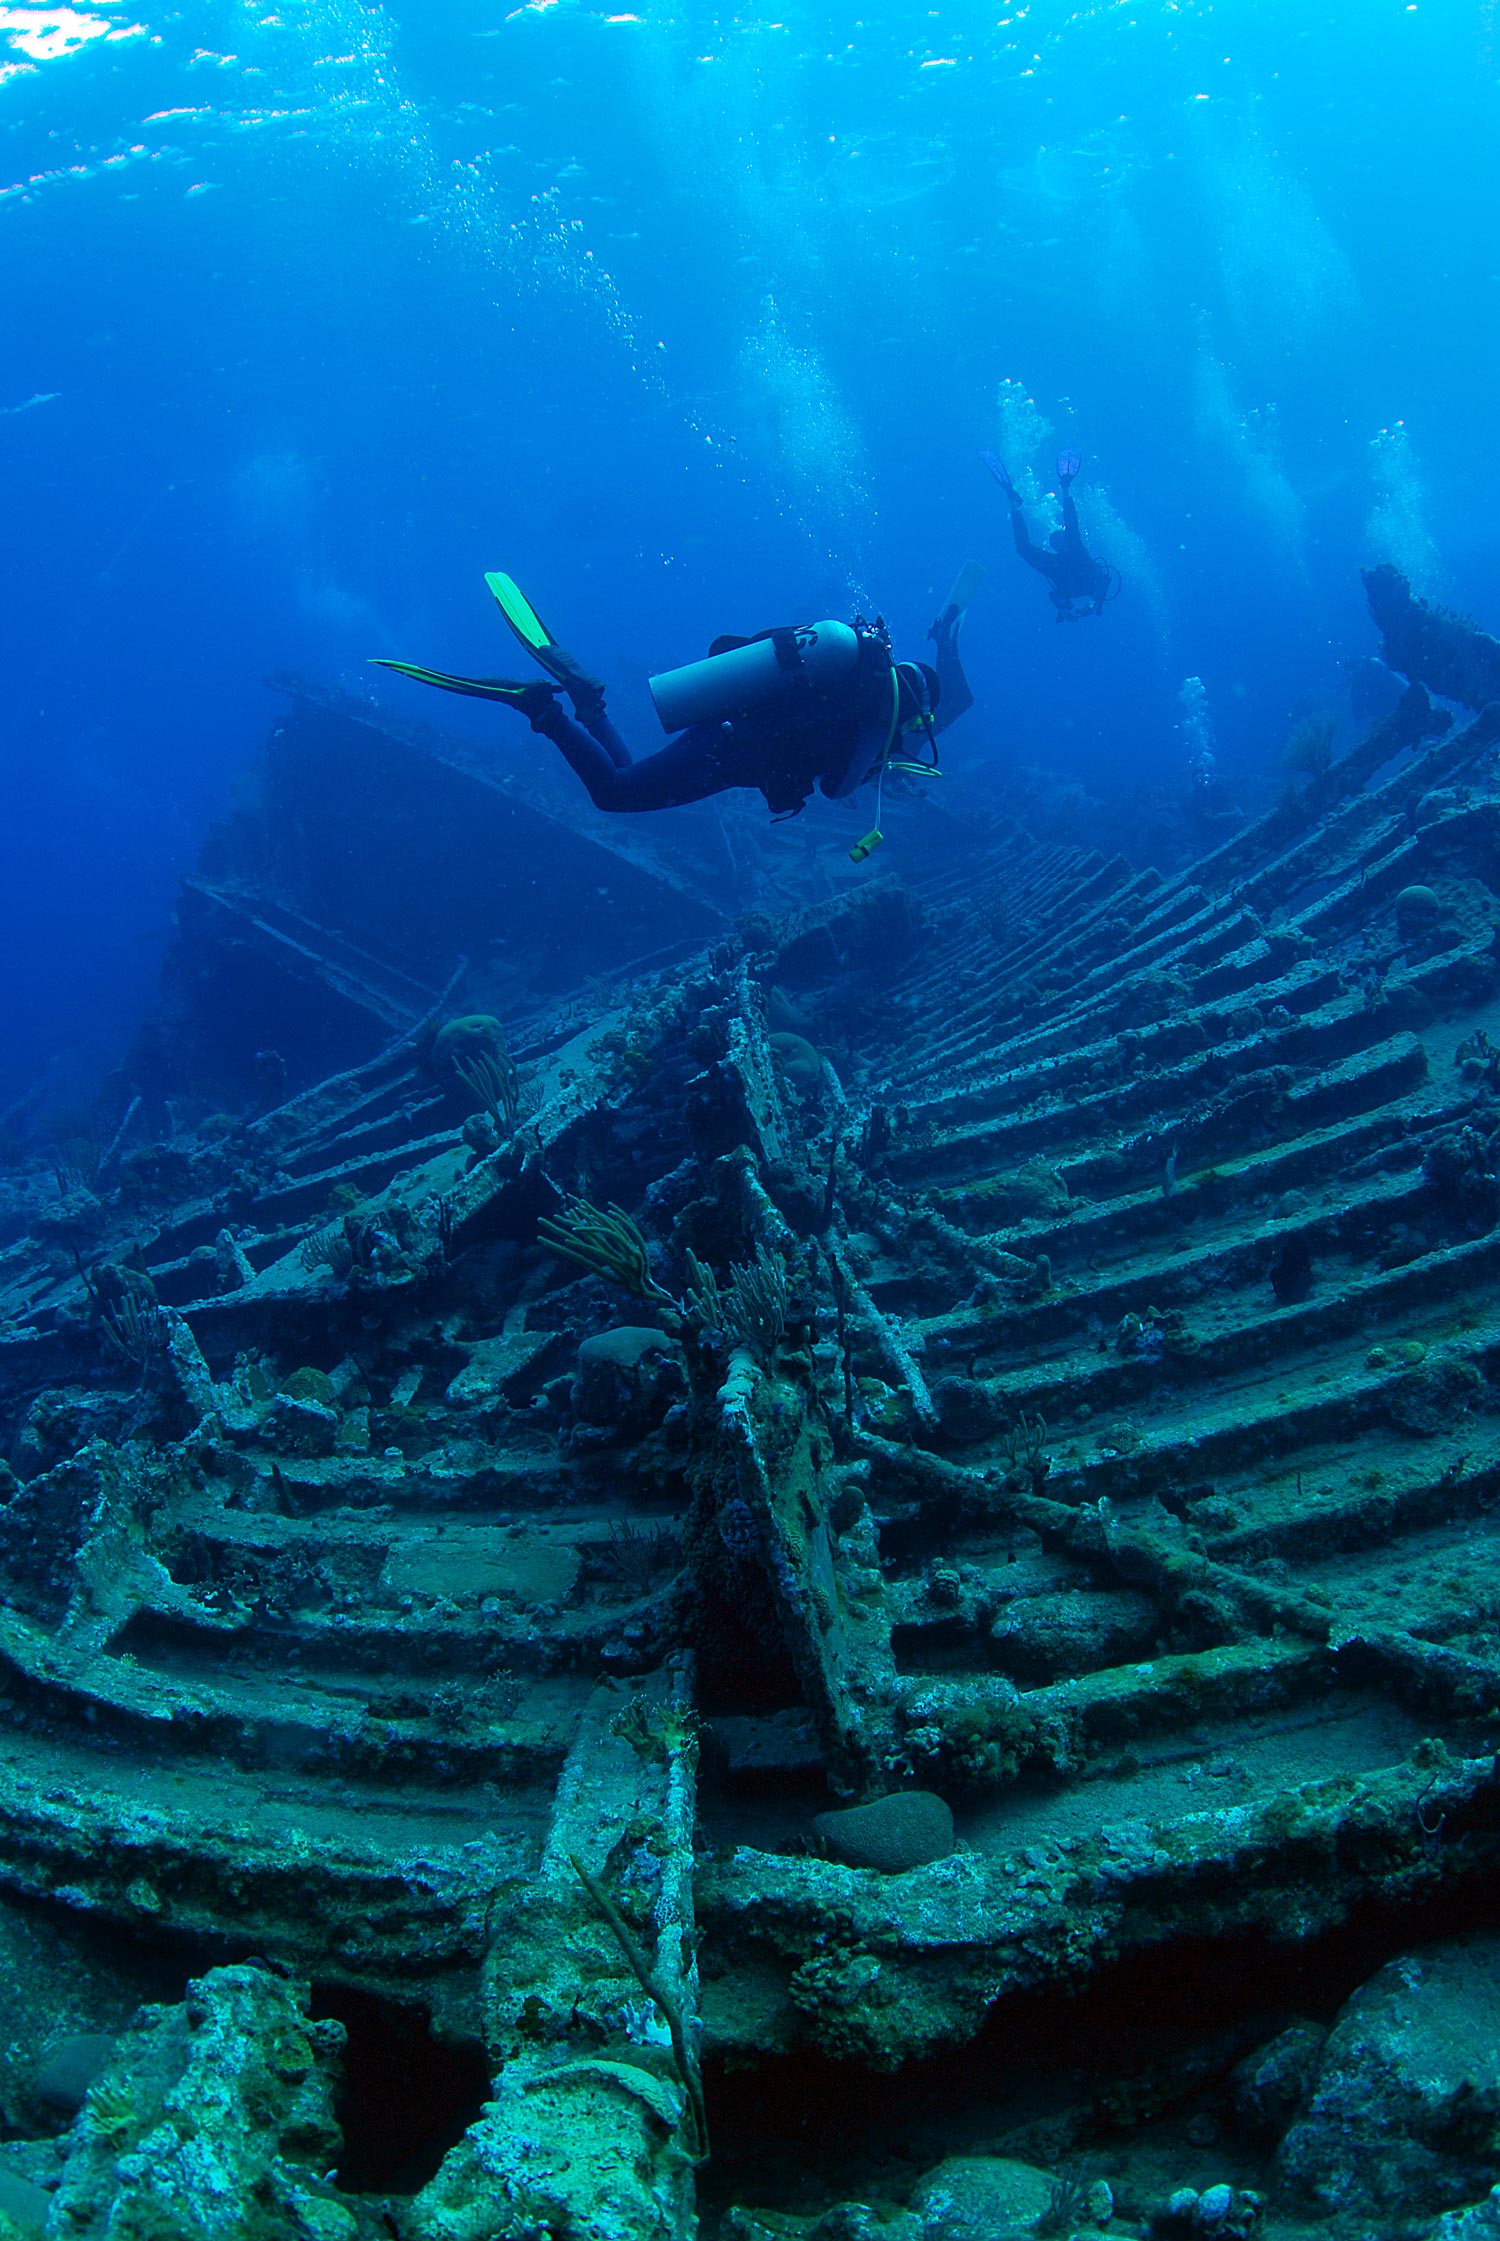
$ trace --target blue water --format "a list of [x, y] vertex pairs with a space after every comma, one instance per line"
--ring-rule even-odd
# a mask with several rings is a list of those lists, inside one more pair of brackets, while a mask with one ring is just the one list
[[[506, 666], [480, 571], [510, 568], [557, 630], [606, 673], [621, 723], [652, 745], [643, 672], [695, 654], [716, 631], [879, 606], [910, 652], [963, 559], [991, 563], [964, 642], [980, 705], [948, 744], [950, 801], [1004, 805], [1013, 767], [1033, 764], [1117, 803], [1125, 848], [1144, 794], [1184, 788], [1204, 756], [1243, 807], [1265, 798], [1298, 715], [1339, 708], [1343, 661], [1373, 650], [1357, 568], [1393, 558], [1426, 593], [1500, 623], [1496, 494], [1500, 37], [1496, 0], [1303, 0], [827, 10], [794, 2], [785, 16], [454, 0], [155, 7], [100, 0], [78, 11], [0, 7], [0, 468], [5, 666], [2, 1093], [69, 1052], [85, 1070], [122, 1046], [148, 998], [176, 884], [277, 714], [265, 672], [298, 669], [431, 719], [439, 710], [363, 665], [381, 651], [467, 671]], [[1126, 581], [1103, 620], [1063, 629], [1009, 548], [1003, 505], [977, 454], [994, 447], [1045, 496], [1059, 442], [1082, 451], [1085, 530]], [[551, 751], [484, 712], [444, 702], [441, 716], [518, 756]]]

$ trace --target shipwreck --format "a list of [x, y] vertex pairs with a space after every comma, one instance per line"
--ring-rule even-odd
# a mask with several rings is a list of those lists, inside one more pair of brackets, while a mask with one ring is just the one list
[[[1375, 729], [1202, 859], [1169, 875], [999, 827], [970, 852], [794, 910], [729, 921], [711, 852], [677, 865], [495, 779], [458, 747], [296, 684], [252, 796], [213, 837], [185, 891], [159, 1003], [101, 1125], [16, 1169], [0, 1251], [0, 1923], [11, 2011], [0, 2045], [0, 2229], [53, 2235], [646, 2241], [1067, 2234], [1492, 2234], [1476, 2209], [1499, 2179], [1500, 2054], [1359, 2072], [1358, 2048], [1461, 1997], [1500, 2001], [1500, 1577], [1491, 1518], [1500, 1480], [1500, 644], [1419, 604], [1387, 569], [1368, 588], [1401, 698]], [[619, 913], [621, 968], [585, 981], [564, 886], [515, 875], [543, 836]], [[463, 838], [427, 864], [426, 819]]]

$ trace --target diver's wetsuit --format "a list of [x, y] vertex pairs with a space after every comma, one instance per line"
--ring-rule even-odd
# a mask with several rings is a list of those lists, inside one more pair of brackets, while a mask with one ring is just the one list
[[[853, 791], [879, 759], [890, 734], [891, 664], [875, 640], [865, 640], [869, 654], [850, 683], [824, 691], [810, 686], [778, 714], [754, 711], [725, 722], [703, 722], [684, 729], [654, 753], [636, 762], [605, 713], [602, 695], [574, 693], [575, 721], [554, 700], [532, 717], [533, 728], [553, 740], [600, 810], [637, 813], [681, 806], [739, 787], [760, 790], [774, 815], [797, 814], [817, 787], [831, 798]], [[937, 631], [940, 702], [933, 729], [941, 730], [973, 703], [956, 650], [956, 628]], [[861, 736], [870, 742], [870, 768], [856, 768]], [[710, 653], [724, 652], [749, 641], [729, 637], [715, 641]]]
[[801, 808], [824, 775], [815, 740], [798, 741], [795, 753], [790, 742], [765, 734], [747, 718], [735, 723], [700, 723], [679, 733], [661, 749], [635, 762], [600, 703], [583, 703], [577, 721], [556, 704], [533, 720], [533, 727], [554, 741], [598, 808], [610, 811], [649, 811], [682, 806], [734, 788], [759, 788], [773, 812], [789, 813]]
[[1112, 570], [1088, 554], [1085, 547], [1070, 487], [1065, 483], [1062, 490], [1064, 527], [1056, 546], [1038, 546], [1031, 538], [1019, 500], [1012, 491], [1010, 498], [1012, 532], [1017, 553], [1032, 567], [1049, 579], [1049, 594], [1060, 621], [1075, 619], [1083, 613], [1101, 614], [1109, 593]]

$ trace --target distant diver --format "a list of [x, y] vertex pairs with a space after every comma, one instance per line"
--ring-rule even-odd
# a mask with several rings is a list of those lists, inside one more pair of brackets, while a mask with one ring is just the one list
[[1004, 463], [991, 451], [981, 455], [1005, 492], [1010, 506], [1012, 532], [1017, 554], [1049, 581], [1049, 595], [1060, 623], [1101, 614], [1106, 603], [1119, 589], [1118, 571], [1087, 553], [1071, 491], [1081, 465], [1078, 452], [1066, 451], [1058, 455], [1056, 469], [1062, 495], [1064, 527], [1050, 535], [1047, 546], [1038, 546], [1029, 535], [1020, 498]]
[[[896, 660], [884, 623], [825, 621], [715, 639], [705, 659], [650, 677], [650, 691], [663, 728], [677, 735], [655, 753], [635, 761], [605, 713], [603, 684], [560, 647], [510, 576], [488, 573], [486, 583], [521, 646], [550, 674], [544, 679], [466, 678], [391, 659], [378, 664], [443, 690], [511, 705], [557, 746], [600, 810], [635, 813], [683, 806], [737, 787], [758, 789], [777, 818], [799, 814], [815, 789], [840, 800], [871, 779], [881, 786], [889, 772], [929, 776], [937, 769], [937, 735], [973, 704], [956, 645], [966, 607], [984, 571], [970, 562], [928, 632], [936, 647], [936, 664]], [[851, 853], [858, 862], [880, 843], [878, 824]], [[576, 721], [558, 703], [562, 692], [571, 700]]]

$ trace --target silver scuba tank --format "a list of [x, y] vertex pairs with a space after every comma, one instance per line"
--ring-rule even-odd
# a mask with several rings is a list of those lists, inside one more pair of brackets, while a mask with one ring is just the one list
[[662, 727], [671, 733], [696, 723], [723, 721], [763, 707], [790, 692], [799, 681], [820, 685], [853, 673], [860, 659], [860, 638], [853, 628], [834, 619], [773, 632], [750, 643], [650, 677], [649, 687]]

